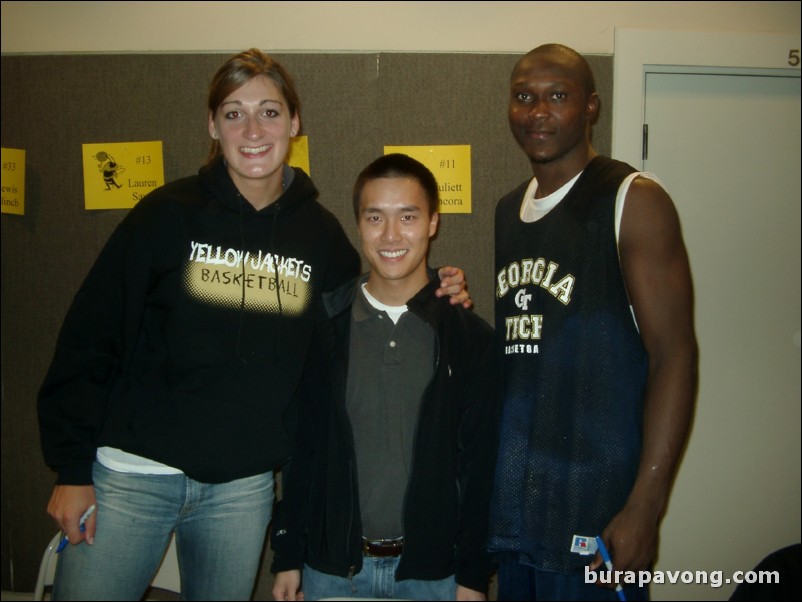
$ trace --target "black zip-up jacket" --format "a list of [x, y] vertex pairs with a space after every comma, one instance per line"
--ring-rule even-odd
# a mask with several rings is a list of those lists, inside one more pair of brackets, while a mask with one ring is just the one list
[[292, 452], [298, 411], [292, 401], [300, 381], [313, 330], [313, 313], [321, 293], [339, 288], [359, 275], [359, 257], [334, 215], [317, 201], [318, 193], [311, 179], [301, 170], [284, 166], [285, 191], [274, 203], [257, 211], [238, 191], [221, 159], [192, 177], [180, 179], [153, 191], [137, 204], [114, 231], [76, 295], [62, 328], [52, 363], [40, 391], [38, 403], [42, 447], [46, 463], [59, 473], [58, 484], [91, 485], [96, 447], [111, 446], [178, 468], [195, 480], [214, 484], [271, 471], [285, 462]]
[[[407, 307], [435, 330], [436, 364], [433, 378], [426, 388], [419, 415], [410, 480], [407, 486], [403, 512], [404, 548], [395, 579], [438, 580], [455, 574], [457, 584], [486, 593], [493, 566], [486, 551], [489, 500], [497, 446], [498, 394], [493, 329], [478, 316], [433, 295], [439, 283], [434, 279], [408, 302]], [[304, 562], [320, 572], [347, 577], [362, 569], [360, 508], [353, 436], [345, 405], [351, 306], [356, 294], [356, 282], [324, 297], [325, 313], [330, 319], [318, 323], [318, 338], [308, 362], [300, 392], [304, 400], [304, 412], [295, 454], [282, 473], [283, 497], [273, 521], [272, 545], [275, 552], [272, 572], [302, 569]]]

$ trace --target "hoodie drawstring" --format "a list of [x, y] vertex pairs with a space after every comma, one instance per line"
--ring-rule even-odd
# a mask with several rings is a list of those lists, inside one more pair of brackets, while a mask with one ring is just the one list
[[[280, 290], [280, 270], [276, 265], [276, 291], [277, 303], [279, 312], [276, 337], [275, 338], [275, 348], [274, 361], [277, 362], [280, 355], [280, 343], [283, 318], [283, 311]], [[270, 245], [271, 253], [275, 248], [275, 236], [278, 219], [281, 207], [280, 201], [276, 201], [276, 210], [273, 216], [273, 223], [271, 228]]]
[[[241, 338], [243, 326], [246, 297], [246, 262], [244, 256], [241, 263], [241, 275], [242, 279], [241, 288], [241, 298], [239, 312], [239, 319], [236, 342], [236, 349], [237, 355], [241, 362], [248, 364], [247, 359], [243, 356], [241, 346]], [[238, 193], [239, 208], [238, 215], [238, 223], [240, 239], [240, 247], [244, 252], [245, 246], [243, 224], [243, 203], [248, 202]]]

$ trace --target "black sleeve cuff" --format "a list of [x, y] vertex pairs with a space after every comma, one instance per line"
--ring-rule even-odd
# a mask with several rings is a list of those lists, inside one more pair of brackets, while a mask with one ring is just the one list
[[59, 467], [57, 471], [58, 475], [56, 485], [93, 485], [93, 463], [86, 464], [77, 464]]

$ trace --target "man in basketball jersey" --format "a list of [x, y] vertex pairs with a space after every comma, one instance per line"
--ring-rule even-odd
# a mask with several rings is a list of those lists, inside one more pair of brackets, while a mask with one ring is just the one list
[[[495, 220], [496, 332], [501, 357], [504, 405], [491, 515], [489, 549], [498, 556], [499, 600], [616, 599], [615, 591], [588, 582], [585, 568], [606, 570], [599, 555], [581, 555], [576, 537], [602, 536], [616, 571], [648, 569], [655, 556], [659, 524], [669, 496], [672, 479], [687, 436], [696, 390], [697, 354], [692, 312], [692, 281], [677, 213], [669, 196], [653, 176], [596, 153], [589, 137], [600, 108], [592, 71], [582, 56], [566, 46], [550, 44], [536, 48], [522, 57], [512, 72], [508, 114], [511, 132], [530, 161], [534, 176], [498, 201]], [[628, 599], [648, 599], [646, 588], [624, 587]]]

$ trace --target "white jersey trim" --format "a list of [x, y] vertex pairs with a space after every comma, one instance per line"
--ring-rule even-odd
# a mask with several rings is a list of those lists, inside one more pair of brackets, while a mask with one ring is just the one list
[[619, 242], [620, 228], [627, 193], [632, 182], [639, 177], [643, 177], [654, 181], [658, 184], [665, 190], [665, 186], [656, 175], [650, 172], [634, 172], [625, 178], [620, 186], [616, 197], [615, 214], [615, 232], [616, 242]]
[[[540, 199], [535, 198], [538, 185], [537, 179], [533, 177], [524, 193], [520, 209], [520, 219], [526, 223], [532, 223], [541, 219], [564, 199], [583, 172], [579, 172], [577, 175], [553, 193]], [[616, 196], [614, 222], [616, 243], [618, 246], [620, 235], [620, 230], [627, 193], [633, 181], [640, 176], [656, 182], [665, 190], [665, 186], [656, 175], [650, 172], [634, 172], [625, 178], [620, 185]], [[635, 326], [639, 329], [632, 305], [630, 308]]]

